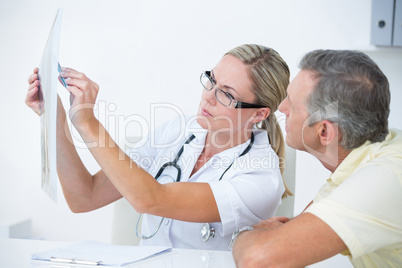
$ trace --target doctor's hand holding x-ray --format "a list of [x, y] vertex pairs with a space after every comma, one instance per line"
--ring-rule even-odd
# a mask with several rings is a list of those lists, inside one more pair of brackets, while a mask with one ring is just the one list
[[[156, 161], [147, 166], [133, 165], [133, 159], [126, 157], [122, 161], [118, 156], [124, 154], [94, 115], [93, 109], [99, 89], [98, 85], [83, 74], [71, 68], [62, 68], [60, 75], [67, 83], [67, 89], [71, 94], [71, 108], [67, 114], [85, 143], [101, 142], [106, 146], [97, 146], [88, 148], [102, 169], [95, 174], [90, 174], [79, 157], [73, 143], [69, 129], [65, 127], [67, 116], [59, 97], [57, 121], [57, 170], [65, 198], [71, 210], [76, 213], [92, 211], [125, 197], [137, 212], [146, 213], [141, 232], [145, 238], [157, 230], [156, 234], [142, 240], [142, 245], [164, 245], [172, 247], [227, 250], [233, 231], [245, 225], [253, 225], [274, 215], [283, 195], [290, 194], [282, 178], [279, 162], [284, 153], [284, 141], [274, 114], [279, 104], [286, 96], [286, 89], [289, 82], [289, 68], [278, 53], [272, 49], [257, 45], [243, 45], [228, 51], [212, 70], [202, 73], [200, 78], [202, 93], [199, 109], [191, 129], [200, 129], [195, 134], [188, 130], [179, 143], [162, 149], [151, 148], [149, 143], [133, 153], [138, 156], [134, 161], [147, 157]], [[40, 115], [38, 93], [38, 69], [28, 79], [29, 87], [25, 103]], [[176, 118], [155, 131], [154, 136], [161, 145], [164, 141], [164, 137], [177, 138], [177, 125], [181, 123]], [[182, 174], [172, 176], [176, 182], [154, 179], [170, 174], [174, 165]], [[212, 162], [223, 158], [231, 160], [214, 166]], [[173, 159], [158, 164], [157, 160], [171, 155]], [[186, 166], [181, 162], [188, 158], [192, 164]], [[267, 162], [274, 163], [266, 167]], [[204, 230], [207, 223], [209, 230]], [[211, 236], [204, 238], [207, 233]]]

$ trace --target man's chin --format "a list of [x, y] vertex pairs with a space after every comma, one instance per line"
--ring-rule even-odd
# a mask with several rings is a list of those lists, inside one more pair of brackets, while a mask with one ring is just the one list
[[292, 148], [295, 149], [300, 150], [300, 148], [297, 148], [296, 143], [295, 145], [291, 138], [289, 134], [286, 134], [285, 143], [286, 141], [287, 146]]

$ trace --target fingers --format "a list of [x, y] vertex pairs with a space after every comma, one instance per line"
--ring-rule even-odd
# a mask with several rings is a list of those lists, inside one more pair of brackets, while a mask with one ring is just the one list
[[69, 67], [61, 67], [61, 71], [64, 72], [79, 72], [74, 69]]
[[84, 73], [81, 73], [71, 68], [61, 67], [60, 77], [64, 78], [67, 85], [66, 89], [71, 93], [70, 98], [70, 103], [71, 107], [82, 104], [87, 105], [94, 105], [99, 90], [99, 86], [94, 82], [87, 77]]
[[[30, 106], [29, 104], [37, 100], [38, 99], [39, 85], [39, 79], [38, 81], [36, 77], [35, 79], [36, 74], [32, 74], [29, 79], [30, 84], [28, 87], [28, 92], [26, 96], [26, 101], [25, 101], [28, 106]], [[31, 78], [32, 76], [32, 79], [30, 79]]]
[[83, 73], [81, 73], [71, 68], [62, 67], [61, 70], [60, 76], [64, 78], [67, 85], [67, 90], [74, 95], [74, 100], [79, 103], [86, 102], [94, 102], [99, 91], [99, 87], [96, 83], [91, 80]]
[[276, 221], [264, 220], [253, 226], [256, 229], [262, 228], [267, 229], [273, 229], [278, 227], [282, 225], [283, 225], [283, 223]]
[[277, 221], [283, 223], [285, 223], [289, 221], [289, 218], [287, 217], [281, 216], [277, 216], [279, 217], [273, 217], [268, 220], [273, 221]]
[[77, 79], [73, 78], [70, 78], [66, 80], [67, 85], [70, 86], [74, 86], [80, 89], [85, 90], [93, 90], [97, 92], [98, 92], [98, 86], [95, 87], [90, 81], [86, 80]]
[[40, 87], [39, 86], [39, 80], [34, 80], [28, 87], [28, 91], [32, 90], [32, 89]]
[[29, 76], [27, 80], [29, 84], [31, 84], [36, 80], [38, 80], [38, 68], [35, 68], [34, 71], [34, 73]]
[[94, 103], [96, 99], [98, 92], [99, 88], [97, 85], [93, 87], [93, 83], [90, 82], [86, 80], [74, 79], [70, 78], [66, 80], [67, 85], [67, 90], [74, 96], [73, 101], [71, 104], [76, 100], [78, 100], [74, 103]]
[[86, 76], [84, 73], [81, 73], [71, 68], [63, 67], [61, 68], [62, 72], [61, 71], [60, 76], [67, 79], [67, 78], [80, 80], [85, 81], [87, 81], [90, 85], [96, 89], [99, 89], [99, 86], [94, 82], [87, 77]]
[[29, 84], [28, 88], [28, 92], [26, 96], [25, 103], [28, 107], [32, 108], [37, 114], [41, 114], [38, 108], [39, 100], [39, 86], [38, 73], [39, 69], [37, 67], [33, 69], [33, 74], [30, 75], [27, 80]]
[[36, 100], [38, 97], [38, 87], [33, 87], [35, 88], [29, 89], [27, 94], [26, 97], [25, 103], [29, 106], [29, 104]]
[[39, 93], [39, 87], [35, 86], [37, 87], [31, 87], [28, 91], [27, 96], [26, 94], [25, 104], [32, 109], [35, 113], [39, 115], [41, 114], [39, 106], [40, 106]]
[[35, 69], [34, 67], [33, 73], [29, 76], [28, 77], [28, 83], [32, 84], [31, 83], [35, 80], [38, 79], [39, 68], [37, 66]]
[[279, 226], [289, 221], [290, 219], [286, 217], [282, 216], [278, 216], [280, 217], [272, 217], [268, 219], [260, 221], [260, 222], [253, 227], [257, 228], [271, 228]]
[[68, 86], [67, 89], [74, 97], [80, 100], [84, 99], [84, 91], [83, 91], [78, 88], [74, 86]]

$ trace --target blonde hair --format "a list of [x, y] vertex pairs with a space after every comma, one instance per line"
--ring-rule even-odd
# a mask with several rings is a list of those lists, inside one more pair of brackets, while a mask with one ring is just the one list
[[293, 194], [287, 186], [283, 176], [285, 164], [285, 143], [281, 129], [274, 113], [277, 109], [282, 100], [286, 98], [286, 90], [289, 83], [290, 72], [287, 64], [275, 50], [260, 45], [252, 44], [244, 44], [229, 51], [226, 55], [231, 55], [241, 60], [244, 64], [248, 66], [249, 73], [248, 73], [253, 85], [252, 89], [256, 98], [256, 104], [262, 105], [270, 108], [270, 114], [258, 127], [264, 129], [268, 132], [268, 136], [271, 146], [279, 158], [279, 167], [282, 175], [285, 191], [282, 197], [283, 198]]

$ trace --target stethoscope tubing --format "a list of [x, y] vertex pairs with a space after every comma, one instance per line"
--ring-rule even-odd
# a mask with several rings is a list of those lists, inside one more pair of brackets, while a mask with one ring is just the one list
[[[181, 169], [178, 165], [177, 163], [184, 150], [184, 145], [189, 144], [195, 137], [193, 133], [186, 141], [182, 146], [178, 153], [173, 161], [165, 163], [159, 170], [155, 177], [156, 180], [158, 180], [160, 176], [163, 172], [166, 167], [171, 166], [175, 167], [178, 171], [176, 181], [174, 182], [180, 182], [181, 176]], [[156, 235], [156, 234], [160, 229], [162, 224], [165, 217], [162, 217], [162, 218], [157, 228], [151, 235], [147, 236], [144, 235], [138, 232], [138, 226], [143, 214], [141, 213], [138, 218], [136, 223], [135, 230], [136, 236], [140, 238], [141, 239], [146, 239], [144, 240], [150, 239]], [[247, 147], [239, 156], [240, 157], [246, 154], [251, 148], [254, 142], [254, 135], [252, 131], [249, 145]], [[229, 167], [224, 171], [219, 179], [220, 182], [227, 171], [228, 171], [233, 164], [232, 162]], [[209, 238], [203, 241], [207, 242]]]
[[[189, 139], [185, 142], [181, 148], [173, 161], [165, 163], [159, 170], [155, 177], [156, 180], [158, 180], [160, 176], [163, 172], [166, 167], [171, 166], [175, 167], [178, 171], [177, 175], [176, 182], [180, 182], [181, 176], [181, 170], [180, 166], [176, 165], [184, 149], [184, 145], [189, 143], [196, 137], [192, 134]], [[136, 223], [135, 230], [136, 236], [140, 238], [141, 239], [146, 239], [144, 240], [150, 239], [156, 235], [156, 234], [159, 230], [165, 218], [163, 216], [162, 219], [161, 219], [157, 228], [151, 235], [147, 236], [144, 235], [138, 232], [138, 229], [139, 223], [142, 217], [143, 213], [141, 213], [138, 218]]]

